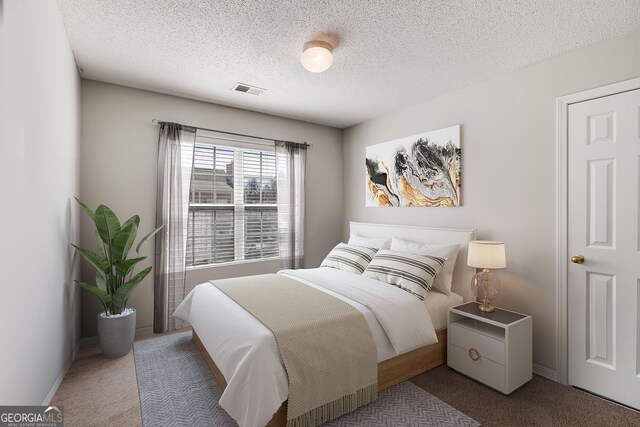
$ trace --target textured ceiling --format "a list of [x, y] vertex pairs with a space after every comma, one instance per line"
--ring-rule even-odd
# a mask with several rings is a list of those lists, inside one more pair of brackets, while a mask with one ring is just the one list
[[[340, 127], [346, 127], [480, 81], [494, 75], [511, 71], [580, 47], [640, 28], [640, 0], [443, 0], [439, 1], [305, 0], [58, 0], [71, 45], [83, 77]], [[304, 43], [318, 37], [336, 44], [333, 66], [324, 74], [306, 72], [298, 60]], [[236, 81], [268, 89], [263, 95], [256, 96], [230, 91]]]

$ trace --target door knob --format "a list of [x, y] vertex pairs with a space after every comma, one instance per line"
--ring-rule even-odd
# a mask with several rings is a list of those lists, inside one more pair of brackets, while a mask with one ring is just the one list
[[579, 254], [577, 254], [571, 257], [571, 262], [578, 264], [583, 264], [585, 259], [583, 255]]

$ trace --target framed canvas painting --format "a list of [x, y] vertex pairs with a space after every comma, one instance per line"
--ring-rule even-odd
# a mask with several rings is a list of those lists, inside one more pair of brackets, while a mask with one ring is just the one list
[[456, 125], [366, 147], [366, 205], [381, 207], [454, 207], [461, 206], [461, 160], [460, 125]]

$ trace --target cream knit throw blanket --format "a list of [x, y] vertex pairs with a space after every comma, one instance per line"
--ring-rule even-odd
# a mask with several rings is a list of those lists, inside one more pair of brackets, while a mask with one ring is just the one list
[[212, 281], [214, 285], [268, 327], [274, 334], [288, 375], [289, 387], [287, 427], [316, 426], [350, 412], [377, 399], [377, 351], [372, 334], [362, 313], [346, 302], [283, 275], [268, 274]]

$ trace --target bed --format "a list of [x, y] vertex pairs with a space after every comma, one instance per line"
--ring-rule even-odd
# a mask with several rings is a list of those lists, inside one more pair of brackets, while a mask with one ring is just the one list
[[[282, 426], [286, 424], [288, 384], [287, 377], [273, 334], [256, 319], [215, 287], [204, 283], [194, 289], [176, 311], [177, 316], [189, 322], [193, 329], [193, 338], [224, 391], [219, 403], [241, 426]], [[434, 290], [430, 292], [424, 302], [419, 301], [427, 316], [410, 318], [413, 312], [393, 314], [397, 316], [408, 316], [405, 323], [397, 322], [399, 326], [405, 325], [405, 329], [392, 333], [379, 323], [386, 324], [366, 306], [316, 284], [323, 282], [343, 282], [369, 279], [327, 268], [280, 272], [302, 282], [344, 300], [362, 312], [372, 332], [378, 352], [378, 389], [383, 390], [446, 362], [446, 317], [448, 308], [474, 298], [469, 286], [474, 270], [466, 266], [466, 253], [468, 241], [475, 239], [475, 230], [457, 230], [350, 222], [350, 232], [365, 237], [390, 238], [395, 237], [419, 243], [458, 244], [460, 248], [454, 272], [451, 296]], [[402, 337], [403, 332], [408, 336], [412, 330], [406, 326], [418, 318], [433, 332], [421, 337]], [[396, 340], [405, 339], [400, 353]]]

